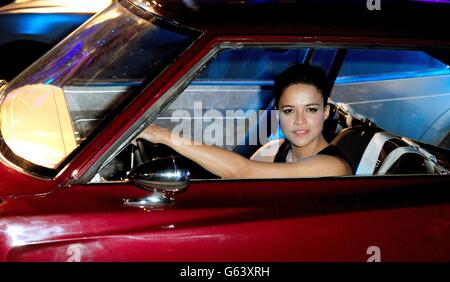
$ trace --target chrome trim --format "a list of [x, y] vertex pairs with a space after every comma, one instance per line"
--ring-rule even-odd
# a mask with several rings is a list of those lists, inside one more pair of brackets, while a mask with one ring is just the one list
[[177, 166], [175, 156], [170, 156], [168, 157], [156, 158], [132, 169], [129, 175], [130, 182], [142, 189], [153, 192], [149, 196], [139, 199], [127, 199], [124, 203], [125, 205], [143, 208], [150, 208], [150, 209], [167, 207], [174, 204], [174, 198], [172, 197], [175, 193], [184, 192], [187, 188], [189, 184], [190, 176], [189, 170]]
[[135, 207], [152, 210], [155, 209], [161, 209], [165, 207], [172, 206], [174, 203], [174, 199], [170, 196], [169, 196], [162, 192], [156, 191], [150, 195], [146, 197], [138, 199], [128, 199], [124, 201], [124, 204], [128, 206]]
[[127, 0], [131, 3], [148, 12], [153, 13], [154, 13], [154, 6], [162, 7], [160, 6], [162, 5], [156, 2], [157, 1], [143, 0]]
[[189, 170], [181, 167], [177, 167], [175, 156], [171, 156], [167, 157], [155, 158], [152, 160], [142, 164], [131, 170], [128, 177], [131, 182], [140, 188], [150, 191], [154, 191], [156, 189], [165, 192], [175, 193], [184, 191], [189, 184], [190, 174]]

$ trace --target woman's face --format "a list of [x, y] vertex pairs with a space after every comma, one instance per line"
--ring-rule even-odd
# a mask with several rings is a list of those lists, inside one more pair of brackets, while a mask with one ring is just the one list
[[298, 147], [303, 147], [320, 138], [322, 133], [323, 123], [328, 118], [328, 107], [325, 108], [323, 101], [322, 94], [318, 92], [316, 86], [305, 84], [294, 84], [285, 89], [278, 103], [280, 124], [282, 130], [287, 139], [293, 144]]

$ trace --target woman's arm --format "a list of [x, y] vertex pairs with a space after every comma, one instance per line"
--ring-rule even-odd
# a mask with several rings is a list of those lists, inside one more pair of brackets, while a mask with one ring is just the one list
[[236, 153], [214, 146], [202, 144], [187, 138], [184, 138], [172, 133], [168, 130], [154, 125], [150, 125], [136, 138], [143, 138], [154, 143], [161, 143], [170, 147], [182, 155], [190, 159], [212, 173], [223, 178], [286, 178], [347, 175], [352, 174], [344, 160], [332, 156], [324, 155], [316, 155], [295, 163], [269, 163], [250, 160]]
[[238, 154], [215, 146], [207, 145], [185, 138], [173, 133], [167, 129], [151, 124], [139, 134], [137, 138], [143, 138], [153, 143], [160, 143], [170, 147], [183, 156], [195, 162], [210, 172], [223, 178], [239, 178], [238, 171], [243, 167], [249, 166], [248, 165], [249, 160]]

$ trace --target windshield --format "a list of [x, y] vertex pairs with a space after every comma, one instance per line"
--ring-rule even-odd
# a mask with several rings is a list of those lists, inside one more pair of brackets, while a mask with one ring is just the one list
[[125, 0], [113, 4], [104, 11], [95, 16], [12, 81], [3, 91], [0, 102], [0, 148], [3, 156], [13, 163], [29, 171], [41, 174], [43, 170], [51, 171], [57, 169], [72, 151], [81, 145], [98, 126], [107, 119], [120, 107], [160, 73], [198, 37], [200, 33], [167, 22]]

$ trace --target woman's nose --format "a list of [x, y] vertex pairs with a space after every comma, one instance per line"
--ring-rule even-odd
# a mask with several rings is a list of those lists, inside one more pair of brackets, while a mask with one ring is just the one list
[[304, 124], [306, 120], [305, 121], [303, 113], [297, 113], [295, 118], [294, 120], [294, 124], [299, 124], [297, 125]]

